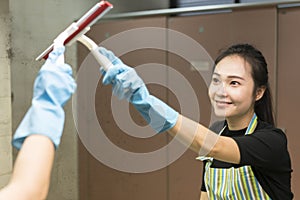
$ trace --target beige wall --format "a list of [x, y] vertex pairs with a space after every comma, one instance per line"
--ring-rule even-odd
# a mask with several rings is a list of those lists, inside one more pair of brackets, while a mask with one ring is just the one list
[[12, 170], [12, 149], [10, 144], [11, 138], [11, 106], [10, 73], [10, 65], [9, 52], [8, 54], [10, 48], [9, 44], [10, 36], [10, 28], [9, 5], [9, 0], [0, 0], [0, 25], [1, 29], [0, 34], [0, 188], [7, 184], [9, 178]]

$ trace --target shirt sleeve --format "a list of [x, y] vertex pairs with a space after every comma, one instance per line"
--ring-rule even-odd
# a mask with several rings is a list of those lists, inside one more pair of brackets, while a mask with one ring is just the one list
[[240, 164], [266, 168], [274, 168], [274, 166], [278, 166], [280, 161], [282, 160], [284, 155], [286, 155], [287, 149], [287, 140], [285, 135], [280, 129], [273, 128], [269, 129], [263, 129], [255, 131], [251, 134], [237, 137], [233, 137], [237, 144], [239, 148], [241, 157]]

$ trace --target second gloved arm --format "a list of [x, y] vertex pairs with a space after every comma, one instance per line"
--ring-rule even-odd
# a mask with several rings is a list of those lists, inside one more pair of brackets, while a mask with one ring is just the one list
[[208, 156], [220, 160], [232, 163], [238, 164], [240, 159], [239, 155], [238, 146], [232, 138], [224, 136], [221, 136], [212, 131], [205, 126], [182, 115], [163, 102], [161, 100], [150, 94], [141, 78], [139, 77], [134, 69], [126, 65], [111, 52], [103, 48], [100, 48], [100, 53], [107, 57], [110, 60], [112, 65], [108, 66], [108, 70], [106, 72], [101, 69], [102, 73], [104, 74], [103, 83], [106, 84], [112, 84], [113, 88], [113, 92], [119, 99], [126, 99], [134, 105], [134, 106], [147, 121], [154, 130], [159, 133], [167, 130], [169, 134], [174, 137], [189, 148], [201, 156]]
[[[107, 57], [111, 62], [111, 64], [106, 72], [101, 69], [101, 71], [104, 75], [103, 82], [105, 84], [112, 84], [113, 88], [113, 94], [117, 96], [120, 99], [126, 99], [133, 104], [133, 105], [140, 113], [157, 133], [168, 131], [169, 134], [177, 139], [182, 143], [197, 153], [201, 156], [210, 156], [219, 159], [225, 157], [222, 150], [224, 147], [224, 143], [229, 144], [227, 149], [231, 149], [233, 140], [228, 141], [228, 137], [221, 137], [203, 125], [188, 118], [180, 114], [162, 101], [149, 93], [146, 86], [140, 77], [139, 77], [134, 69], [126, 65], [110, 51], [100, 47], [100, 53]], [[231, 162], [231, 158], [226, 157], [227, 160]], [[233, 163], [237, 163], [235, 159]]]
[[139, 112], [151, 127], [158, 133], [166, 131], [172, 128], [176, 124], [178, 117], [178, 112], [156, 97], [150, 94], [146, 86], [143, 81], [138, 75], [134, 69], [126, 65], [110, 51], [109, 51], [104, 48], [99, 48], [100, 53], [105, 56], [110, 60], [112, 64], [106, 72], [101, 67], [100, 71], [104, 74], [103, 85], [112, 84], [113, 88], [113, 94], [117, 96], [120, 99], [127, 99]]
[[64, 126], [65, 114], [63, 108], [64, 105], [69, 99], [76, 89], [76, 83], [72, 76], [72, 69], [69, 65], [64, 63], [63, 59], [65, 47], [61, 46], [56, 48], [50, 53], [48, 58], [40, 70], [34, 83], [32, 103], [30, 107], [15, 133], [12, 142], [13, 146], [19, 149], [21, 148], [25, 139], [30, 135], [37, 134], [47, 136], [53, 143], [56, 149], [59, 145]]

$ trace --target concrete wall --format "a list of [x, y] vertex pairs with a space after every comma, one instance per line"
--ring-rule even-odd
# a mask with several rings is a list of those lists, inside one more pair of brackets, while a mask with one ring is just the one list
[[0, 188], [7, 184], [12, 170], [12, 150], [10, 140], [11, 142], [11, 101], [10, 68], [9, 50], [10, 48], [10, 28], [9, 5], [9, 0], [0, 0], [0, 25], [1, 29], [0, 34]]

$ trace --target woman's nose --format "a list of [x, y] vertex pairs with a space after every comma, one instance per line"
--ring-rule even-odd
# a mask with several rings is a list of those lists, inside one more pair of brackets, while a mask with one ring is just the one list
[[226, 86], [223, 82], [221, 85], [220, 83], [216, 89], [216, 94], [219, 96], [226, 96], [227, 95], [227, 91]]

